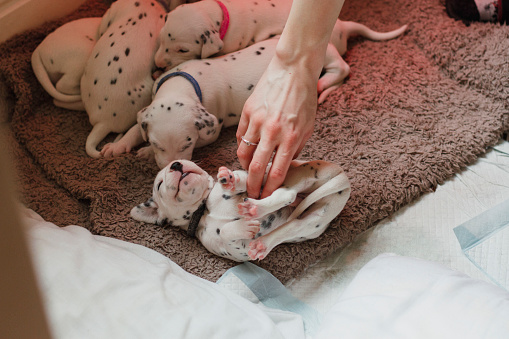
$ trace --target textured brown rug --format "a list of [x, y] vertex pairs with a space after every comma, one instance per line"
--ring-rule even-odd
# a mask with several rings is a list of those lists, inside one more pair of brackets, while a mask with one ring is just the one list
[[[364, 23], [377, 30], [390, 30], [408, 22], [410, 29], [405, 36], [386, 42], [372, 42], [356, 38], [351, 40], [345, 60], [351, 65], [351, 76], [319, 109], [314, 134], [301, 155], [302, 159], [323, 159], [335, 162], [344, 167], [353, 185], [351, 198], [341, 215], [320, 238], [303, 243], [278, 246], [260, 265], [284, 282], [302, 273], [306, 267], [349, 243], [355, 236], [426, 192], [434, 190], [436, 186], [472, 162], [498, 141], [502, 133], [509, 129], [508, 103], [509, 87], [509, 27], [477, 23], [468, 27], [447, 17], [443, 5], [437, 0], [375, 0], [367, 2], [347, 0], [340, 17]], [[132, 153], [112, 160], [89, 158], [85, 153], [84, 144], [91, 127], [84, 112], [67, 111], [54, 106], [33, 75], [30, 64], [31, 53], [47, 34], [66, 21], [87, 16], [100, 16], [107, 7], [101, 0], [90, 0], [73, 15], [17, 36], [0, 46], [0, 80], [6, 85], [14, 106], [10, 113], [12, 135], [7, 137], [17, 168], [21, 199], [26, 205], [58, 225], [79, 224], [98, 234], [145, 245], [169, 257], [189, 272], [213, 281], [236, 264], [208, 253], [197, 241], [176, 230], [138, 223], [129, 217], [130, 208], [148, 198], [157, 167], [153, 164], [138, 160]], [[240, 168], [235, 156], [235, 128], [224, 130], [218, 142], [195, 152], [195, 157], [205, 169], [213, 173], [222, 165]]]

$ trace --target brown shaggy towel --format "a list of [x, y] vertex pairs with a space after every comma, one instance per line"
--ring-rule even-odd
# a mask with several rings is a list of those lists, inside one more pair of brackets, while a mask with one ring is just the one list
[[[301, 154], [301, 159], [323, 159], [341, 164], [351, 180], [353, 194], [341, 215], [320, 238], [302, 243], [280, 245], [258, 264], [284, 282], [302, 273], [305, 268], [347, 244], [357, 235], [458, 172], [495, 144], [508, 127], [509, 26], [475, 23], [468, 27], [449, 18], [438, 0], [372, 0], [368, 7], [364, 1], [346, 1], [341, 15], [342, 19], [358, 21], [378, 30], [389, 30], [409, 23], [410, 29], [404, 36], [388, 42], [373, 42], [358, 38], [351, 39], [345, 59], [351, 67], [351, 76], [319, 107], [314, 134]], [[52, 22], [13, 38], [0, 46], [0, 79], [7, 87], [14, 105], [10, 113], [12, 134], [8, 139], [17, 167], [21, 199], [26, 205], [58, 225], [79, 224], [98, 234], [144, 245], [167, 256], [193, 274], [214, 281], [236, 263], [214, 256], [180, 230], [139, 223], [129, 217], [130, 209], [150, 196], [153, 179], [158, 170], [155, 164], [138, 160], [133, 153], [113, 159], [90, 159], [85, 152], [85, 140], [91, 128], [86, 113], [57, 108], [35, 79], [30, 66], [31, 53], [47, 34], [66, 21], [87, 16], [100, 16], [108, 7], [98, 0], [90, 0], [74, 14], [57, 22]], [[224, 131], [216, 143], [196, 151], [194, 160], [214, 175], [220, 165], [240, 168], [236, 158], [235, 127]]]

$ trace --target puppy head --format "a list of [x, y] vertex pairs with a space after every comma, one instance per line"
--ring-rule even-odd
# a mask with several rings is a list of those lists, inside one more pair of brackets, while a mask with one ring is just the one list
[[219, 35], [217, 23], [213, 23], [207, 14], [198, 7], [190, 5], [184, 5], [178, 7], [167, 15], [166, 23], [161, 30], [159, 36], [159, 46], [154, 58], [157, 67], [167, 69], [174, 67], [188, 60], [206, 58], [222, 50], [224, 44]]
[[215, 116], [207, 112], [200, 102], [189, 98], [171, 99], [180, 97], [168, 94], [161, 99], [153, 101], [150, 106], [146, 107], [138, 113], [138, 125], [141, 129], [141, 133], [145, 141], [149, 142], [154, 153], [156, 162], [161, 169], [173, 160], [180, 159], [191, 160], [194, 147], [200, 147], [210, 143], [216, 140], [221, 129], [221, 125]]
[[192, 215], [200, 206], [208, 196], [214, 184], [213, 178], [205, 171], [191, 161], [183, 160], [176, 160], [169, 164], [159, 172], [155, 179], [153, 189], [152, 197], [146, 202], [135, 207], [131, 211], [131, 216], [136, 220], [159, 225], [165, 225], [176, 226], [187, 229]]

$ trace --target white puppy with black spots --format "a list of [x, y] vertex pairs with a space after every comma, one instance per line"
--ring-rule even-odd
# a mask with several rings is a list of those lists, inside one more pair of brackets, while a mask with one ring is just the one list
[[159, 47], [155, 56], [155, 62], [158, 67], [165, 68], [175, 67], [185, 61], [193, 59], [204, 59], [214, 55], [222, 55], [242, 49], [253, 44], [281, 34], [286, 23], [293, 0], [259, 0], [255, 1], [235, 0], [204, 0], [191, 4], [186, 4], [179, 6], [169, 13], [165, 24], [159, 34]]
[[[124, 137], [115, 143], [107, 144], [102, 151], [103, 156], [113, 156], [126, 152], [145, 141], [149, 142], [150, 146], [141, 149], [138, 154], [143, 157], [154, 157], [160, 169], [175, 159], [191, 159], [194, 148], [204, 146], [213, 142], [217, 139], [222, 128], [238, 124], [243, 107], [273, 56], [278, 42], [277, 37], [257, 43], [239, 51], [215, 58], [187, 61], [179, 66], [170, 70], [157, 79], [153, 91], [154, 95], [152, 103], [138, 113], [138, 125], [129, 130]], [[322, 75], [318, 82], [318, 102], [322, 103], [330, 92], [342, 84], [350, 69], [339, 53], [346, 53], [347, 38], [352, 34], [359, 34], [374, 40], [381, 40], [393, 38], [404, 32], [406, 25], [389, 33], [374, 32], [365, 26], [357, 23], [338, 20], [334, 28], [333, 35], [326, 51]]]
[[149, 104], [151, 100], [151, 90], [154, 82], [152, 75], [155, 70], [154, 57], [157, 46], [157, 36], [164, 23], [166, 12], [165, 8], [157, 0], [118, 0], [112, 4], [103, 17], [99, 29], [101, 35], [94, 47], [86, 65], [81, 82], [81, 88], [82, 100], [93, 128], [86, 141], [86, 153], [92, 157], [100, 157], [100, 153], [97, 149], [98, 144], [110, 133], [122, 133], [126, 131], [136, 123], [136, 115], [138, 111]]
[[247, 198], [246, 187], [247, 171], [232, 171], [224, 167], [220, 168], [217, 175], [218, 182], [214, 182], [213, 178], [193, 162], [185, 160], [176, 160], [160, 171], [155, 179], [152, 196], [148, 201], [133, 208], [130, 213], [134, 219], [163, 226], [176, 226], [197, 237], [207, 250], [217, 255], [239, 262], [265, 258], [274, 247], [282, 243], [303, 241], [316, 238], [324, 232], [331, 221], [339, 215], [350, 196], [350, 182], [341, 167], [325, 161], [293, 161], [283, 184], [268, 197], [260, 200]]
[[81, 110], [85, 110], [81, 98], [80, 82], [88, 59], [99, 37], [99, 25], [102, 18], [84, 18], [69, 22], [59, 27], [47, 36], [38, 46], [32, 54], [31, 61], [32, 68], [39, 82], [49, 95], [51, 95], [56, 106], [68, 109]]

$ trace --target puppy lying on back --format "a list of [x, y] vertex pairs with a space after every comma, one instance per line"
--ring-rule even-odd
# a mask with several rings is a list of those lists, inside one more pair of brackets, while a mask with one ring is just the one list
[[[239, 51], [215, 58], [200, 60], [190, 60], [167, 72], [157, 79], [153, 91], [153, 102], [138, 113], [138, 125], [129, 130], [117, 143], [107, 144], [102, 151], [103, 156], [112, 156], [127, 152], [144, 141], [148, 141], [150, 146], [139, 151], [139, 156], [150, 157], [154, 155], [158, 166], [162, 168], [175, 159], [191, 159], [194, 148], [204, 146], [213, 142], [218, 138], [221, 128], [238, 124], [243, 106], [274, 55], [278, 39], [274, 38], [257, 43]], [[351, 34], [360, 34], [376, 40], [392, 39], [405, 31], [406, 25], [394, 31], [386, 33], [375, 32], [360, 24], [338, 20], [334, 28], [334, 34], [327, 48], [324, 64], [324, 72], [318, 82], [319, 103], [323, 102], [329, 93], [340, 85], [349, 73], [349, 67], [339, 53], [345, 53], [347, 40]]]
[[341, 212], [351, 194], [349, 181], [342, 169], [337, 165], [322, 161], [293, 161], [283, 185], [270, 196], [261, 200], [249, 199], [246, 192], [247, 171], [231, 171], [224, 166], [219, 169], [216, 182], [204, 171], [192, 162], [184, 160], [176, 160], [160, 171], [155, 180], [153, 188], [153, 195], [148, 201], [133, 208], [131, 214], [134, 219], [163, 226], [176, 226], [186, 230], [189, 235], [195, 235], [211, 253], [236, 261], [263, 259], [276, 245], [287, 242], [299, 242], [318, 237], [325, 231], [331, 221]]
[[155, 62], [158, 67], [163, 68], [175, 67], [185, 61], [193, 59], [204, 59], [214, 55], [222, 55], [242, 49], [257, 42], [265, 40], [273, 36], [281, 34], [287, 20], [291, 8], [292, 0], [269, 1], [265, 0], [257, 1], [233, 0], [204, 0], [191, 4], [187, 4], [179, 6], [169, 13], [164, 26], [161, 30], [159, 36], [159, 47], [155, 56]]

